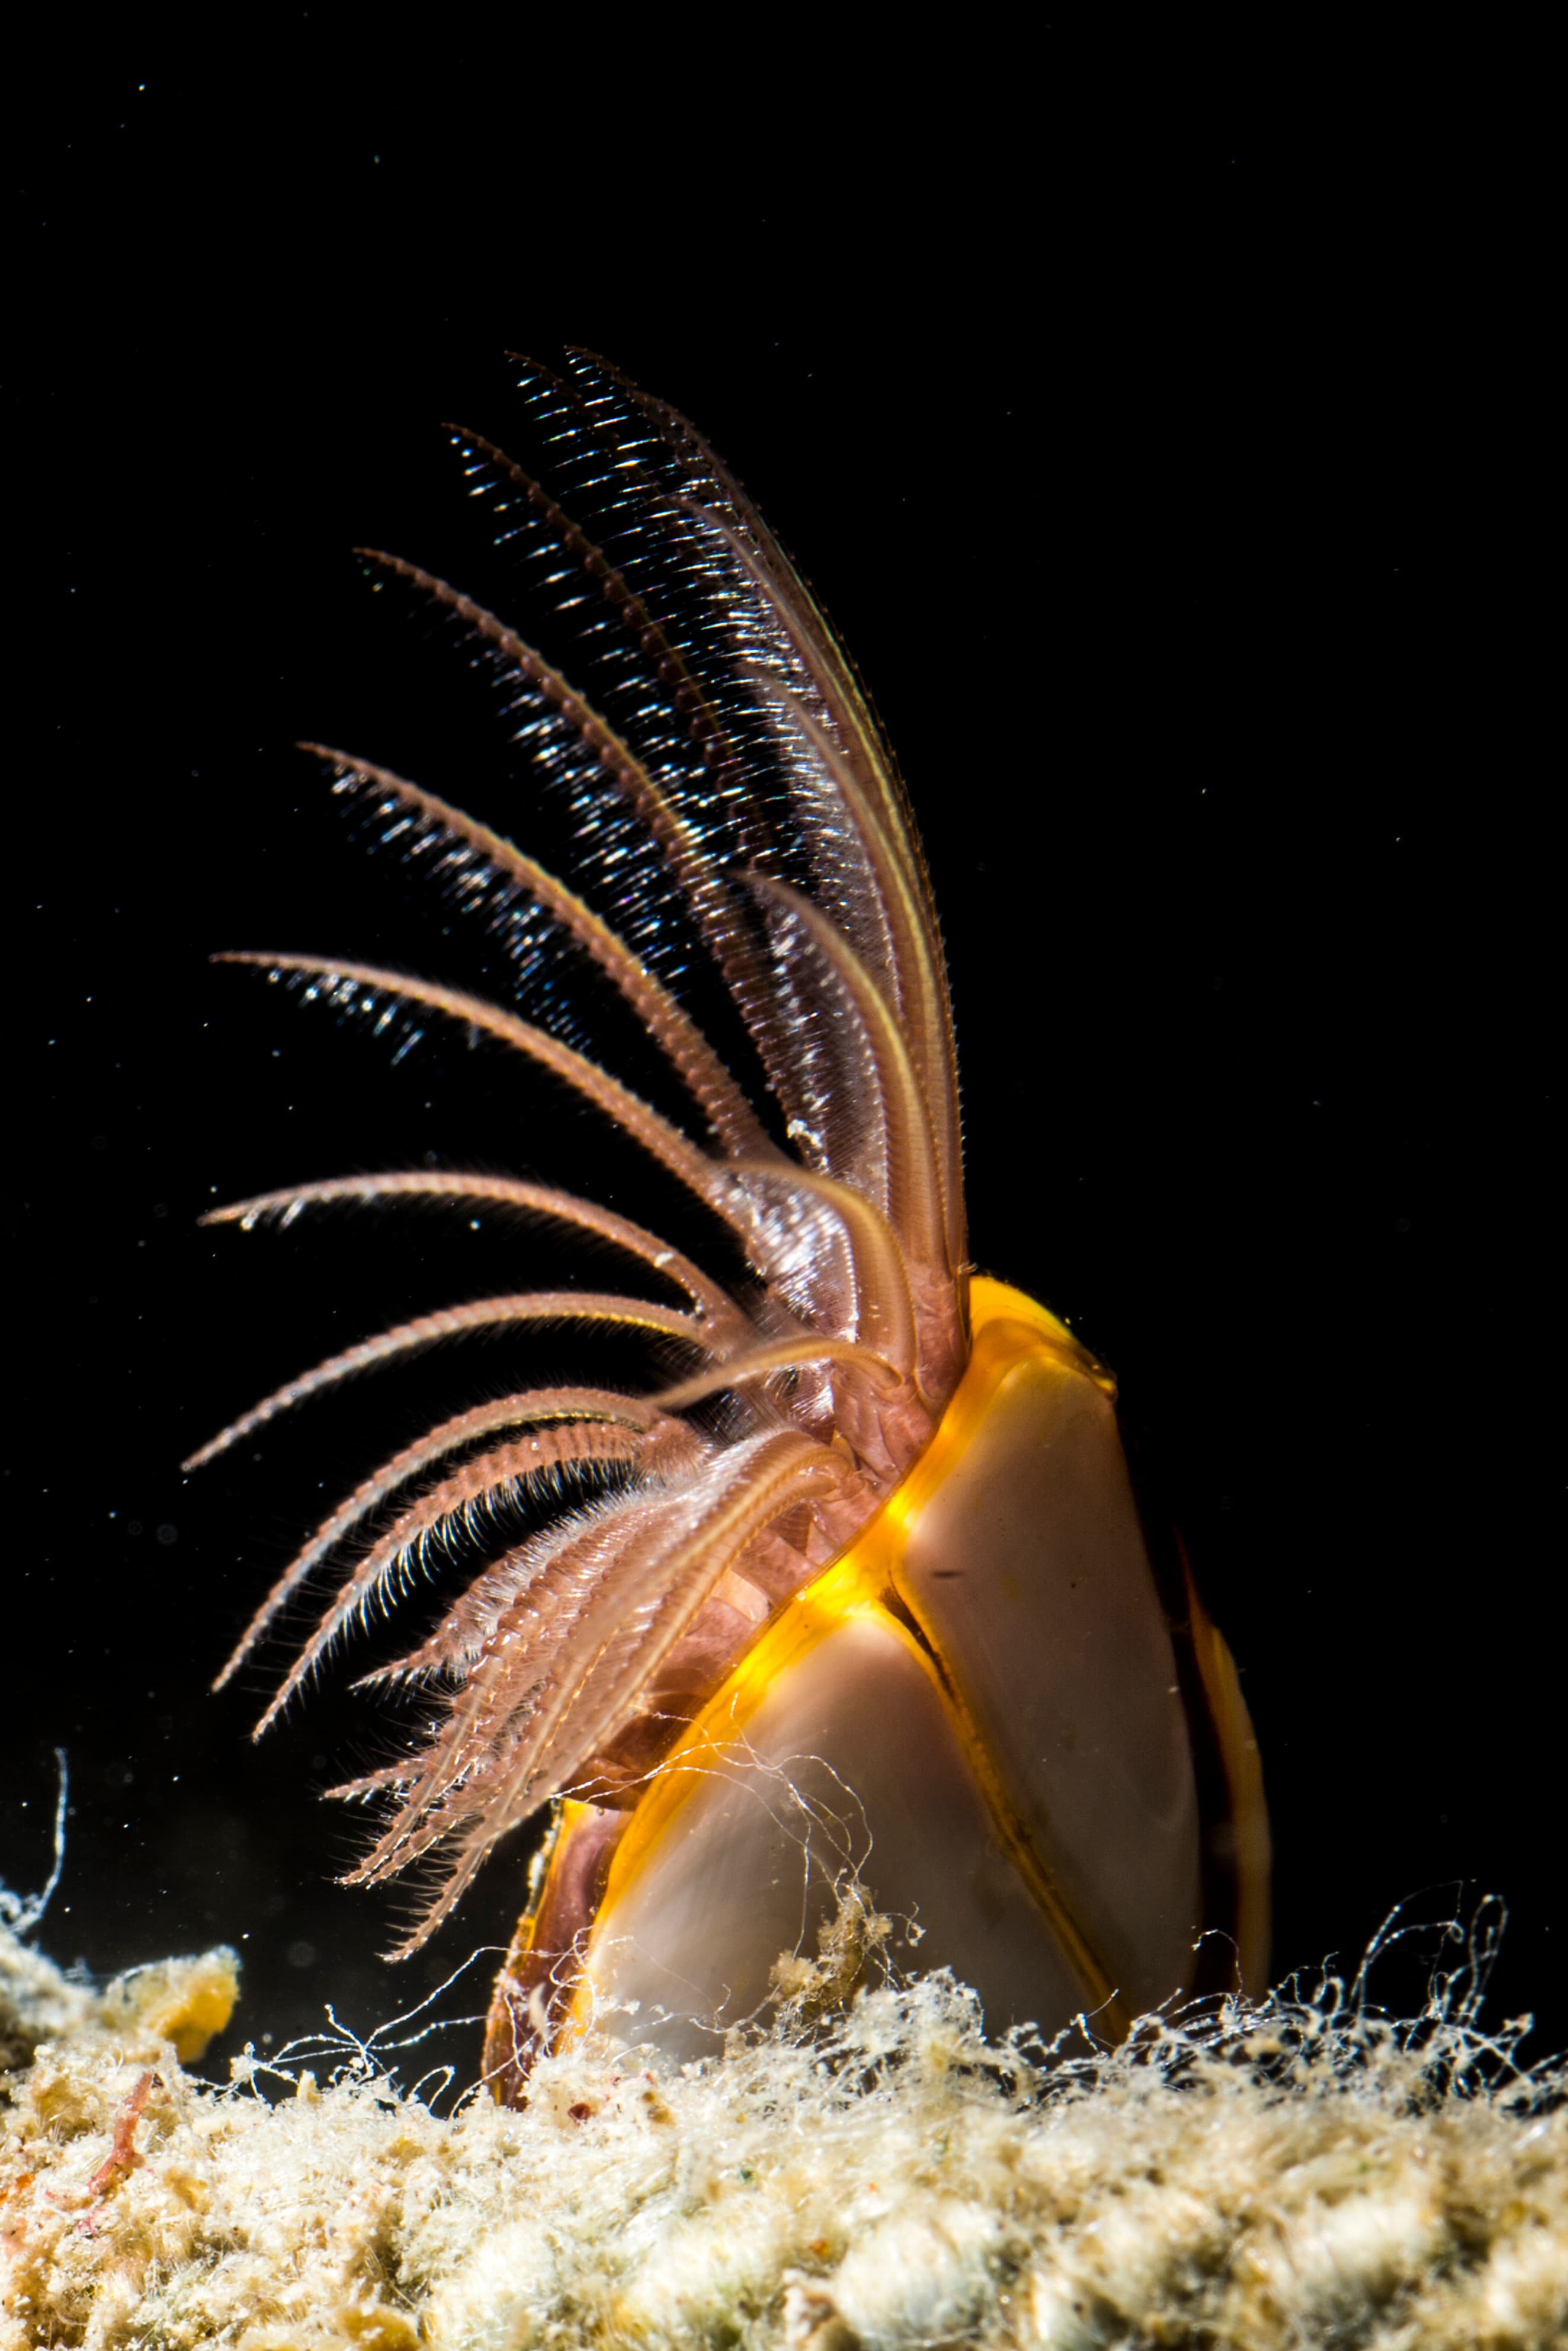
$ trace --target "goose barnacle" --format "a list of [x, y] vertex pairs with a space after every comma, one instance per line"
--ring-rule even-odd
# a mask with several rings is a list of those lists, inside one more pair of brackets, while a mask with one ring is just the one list
[[[547, 481], [476, 435], [456, 435], [476, 489], [581, 622], [572, 682], [506, 618], [398, 557], [369, 562], [449, 614], [500, 682], [532, 770], [568, 793], [580, 865], [569, 883], [429, 786], [315, 745], [338, 788], [522, 944], [517, 970], [594, 967], [660, 1053], [688, 1114], [672, 1118], [568, 1039], [555, 990], [539, 1021], [491, 998], [371, 965], [291, 955], [238, 956], [340, 1008], [462, 1027], [576, 1093], [698, 1204], [741, 1273], [716, 1272], [611, 1207], [529, 1178], [428, 1168], [301, 1185], [214, 1211], [242, 1227], [335, 1200], [486, 1204], [591, 1237], [656, 1290], [498, 1290], [364, 1338], [262, 1400], [193, 1456], [194, 1467], [319, 1390], [451, 1336], [569, 1322], [644, 1335], [675, 1374], [645, 1388], [539, 1384], [471, 1405], [392, 1454], [325, 1520], [277, 1581], [219, 1679], [227, 1679], [312, 1578], [337, 1583], [260, 1725], [265, 1729], [348, 1632], [399, 1593], [410, 1564], [457, 1535], [477, 1549], [473, 1576], [412, 1650], [369, 1678], [427, 1704], [421, 1744], [339, 1792], [381, 1808], [382, 1829], [352, 1876], [377, 1884], [423, 1862], [442, 1870], [404, 1952], [444, 1920], [497, 1842], [547, 1805], [556, 1817], [492, 2005], [486, 2067], [499, 2096], [517, 2097], [532, 2055], [597, 2022], [693, 2054], [778, 1990], [779, 1955], [810, 1950], [853, 1885], [919, 1951], [976, 1988], [994, 2027], [1030, 2018], [1048, 2031], [1089, 2010], [1113, 2035], [1142, 2010], [1220, 1977], [1258, 1987], [1265, 1957], [1268, 1842], [1257, 1759], [1233, 1666], [1173, 1540], [1138, 1507], [1106, 1370], [1051, 1312], [967, 1264], [953, 1024], [930, 887], [894, 761], [862, 687], [809, 590], [734, 477], [686, 421], [585, 353], [559, 374], [525, 363], [520, 382]], [[703, 991], [725, 996], [747, 1065], [705, 1033]]]

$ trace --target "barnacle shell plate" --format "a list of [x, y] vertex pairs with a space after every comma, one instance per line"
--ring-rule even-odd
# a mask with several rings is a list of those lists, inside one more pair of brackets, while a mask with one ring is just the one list
[[[1193, 1982], [1204, 1928], [1228, 1928], [1230, 1971], [1250, 1979], [1262, 1964], [1268, 1848], [1256, 1752], [1228, 1653], [1195, 1603], [1175, 1627], [1152, 1564], [1117, 1427], [1112, 1382], [1061, 1322], [1016, 1290], [977, 1278], [972, 1290], [973, 1357], [933, 1440], [893, 1497], [849, 1550], [784, 1607], [672, 1750], [626, 1824], [584, 1803], [567, 1806], [539, 1891], [497, 1990], [487, 2058], [497, 2072], [520, 2062], [519, 2038], [561, 2045], [591, 2024], [685, 2058], [701, 2053], [766, 2001], [780, 1954], [813, 1952], [851, 1878], [915, 1947], [896, 1955], [924, 1968], [947, 1967], [980, 1993], [992, 2029], [1029, 2020], [1050, 2032], [1087, 2010], [1109, 2033]], [[1205, 1838], [1223, 1847], [1233, 1899], [1218, 1919]]]

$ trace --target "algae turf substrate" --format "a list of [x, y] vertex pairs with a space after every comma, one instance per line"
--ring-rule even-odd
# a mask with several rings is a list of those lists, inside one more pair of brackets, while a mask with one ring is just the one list
[[1116, 2052], [1079, 2029], [1051, 2047], [986, 2036], [973, 1995], [943, 1976], [882, 1981], [836, 2007], [804, 1990], [700, 2065], [593, 2041], [538, 2066], [526, 2111], [507, 2112], [439, 2072], [403, 2086], [423, 2055], [416, 2031], [369, 2043], [328, 2031], [311, 2051], [236, 2058], [223, 2086], [186, 2070], [236, 1991], [232, 1952], [161, 1964], [95, 1989], [5, 1934], [1, 1941], [0, 2347], [240, 2346], [240, 2350], [520, 2351], [527, 2346], [740, 2346], [811, 2351], [898, 2346], [1378, 2346], [1378, 2351], [1544, 2351], [1568, 2335], [1568, 2107], [1562, 2068], [1521, 2064], [1519, 2023], [1482, 2031], [1474, 1938], [1413, 2019], [1393, 2020], [1370, 2001], [1365, 1976], [1146, 2019]]

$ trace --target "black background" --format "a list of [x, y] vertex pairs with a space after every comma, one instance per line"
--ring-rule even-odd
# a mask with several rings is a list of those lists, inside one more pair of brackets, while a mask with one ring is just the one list
[[[440, 962], [441, 917], [391, 860], [368, 858], [293, 739], [334, 738], [454, 792], [492, 718], [453, 644], [371, 596], [349, 550], [367, 539], [448, 569], [486, 559], [440, 421], [517, 437], [505, 350], [589, 344], [696, 417], [815, 581], [868, 680], [904, 763], [943, 910], [957, 1010], [975, 1258], [1051, 1302], [1112, 1363], [1241, 1669], [1264, 1753], [1277, 1844], [1276, 1968], [1357, 1952], [1396, 1901], [1432, 1917], [1497, 1890], [1512, 1909], [1498, 1997], [1564, 2039], [1559, 1691], [1563, 1667], [1548, 948], [1556, 906], [1532, 359], [1529, 155], [1464, 61], [1323, 59], [1304, 85], [1289, 58], [1082, 57], [1052, 33], [1014, 53], [847, 57], [823, 25], [770, 60], [517, 19], [373, 52], [282, 13], [228, 54], [38, 52], [13, 120], [8, 907], [12, 1131], [3, 1873], [26, 1888], [47, 1871], [56, 1744], [74, 1774], [68, 1868], [42, 1939], [98, 1970], [227, 1938], [246, 1954], [240, 2038], [301, 2030], [329, 1999], [366, 2025], [510, 1928], [524, 1850], [498, 1857], [428, 1959], [382, 1970], [398, 1902], [331, 1886], [354, 1838], [313, 1791], [380, 1750], [364, 1708], [331, 1687], [256, 1750], [246, 1739], [266, 1677], [212, 1699], [209, 1679], [306, 1525], [361, 1472], [417, 1385], [363, 1388], [186, 1484], [178, 1460], [234, 1411], [320, 1353], [463, 1287], [524, 1286], [533, 1260], [434, 1219], [334, 1221], [270, 1237], [198, 1232], [202, 1207], [267, 1184], [423, 1156], [570, 1174], [584, 1135], [541, 1092], [434, 1040], [393, 1071], [386, 1047], [204, 961], [231, 943]], [[441, 1374], [455, 1396], [490, 1374], [451, 1355]]]

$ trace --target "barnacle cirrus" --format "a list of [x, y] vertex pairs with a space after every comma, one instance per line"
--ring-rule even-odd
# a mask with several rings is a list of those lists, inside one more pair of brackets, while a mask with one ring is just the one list
[[[488, 999], [373, 967], [292, 956], [242, 956], [340, 1003], [408, 1006], [484, 1033], [577, 1092], [727, 1227], [751, 1272], [727, 1284], [624, 1216], [540, 1183], [440, 1170], [305, 1184], [213, 1212], [242, 1224], [335, 1199], [490, 1202], [591, 1234], [685, 1302], [572, 1289], [480, 1298], [365, 1339], [267, 1396], [193, 1457], [200, 1464], [281, 1410], [347, 1376], [456, 1333], [566, 1321], [640, 1329], [686, 1351], [690, 1370], [655, 1393], [538, 1385], [459, 1412], [384, 1461], [319, 1527], [272, 1589], [219, 1680], [226, 1680], [311, 1576], [340, 1579], [258, 1728], [271, 1721], [347, 1629], [394, 1592], [410, 1560], [492, 1503], [614, 1464], [619, 1481], [496, 1550], [418, 1646], [371, 1677], [435, 1694], [426, 1743], [340, 1792], [382, 1803], [386, 1822], [353, 1876], [380, 1882], [430, 1856], [445, 1867], [405, 1951], [444, 1920], [497, 1839], [553, 1798], [565, 1801], [550, 1860], [497, 1991], [491, 2071], [514, 2093], [530, 2046], [567, 2028], [588, 1993], [691, 2046], [695, 2019], [738, 2014], [812, 1910], [779, 1855], [806, 1849], [765, 1791], [821, 1773], [860, 1808], [877, 1898], [904, 1909], [998, 2009], [1052, 2022], [1087, 2002], [1115, 2021], [1202, 1974], [1192, 1951], [1206, 1925], [1231, 1930], [1249, 1975], [1260, 1962], [1267, 1844], [1250, 1740], [1229, 1661], [1176, 1559], [1144, 1532], [1117, 1439], [1110, 1378], [1053, 1317], [967, 1267], [953, 1029], [931, 892], [891, 752], [822, 611], [734, 477], [685, 420], [586, 353], [562, 377], [528, 362], [521, 382], [549, 486], [476, 435], [457, 435], [476, 486], [588, 615], [591, 703], [504, 619], [399, 558], [371, 559], [450, 612], [501, 675], [530, 751], [572, 794], [591, 857], [580, 893], [434, 791], [361, 759], [314, 746], [342, 792], [598, 968], [664, 1055], [690, 1107], [678, 1125], [559, 1035]], [[638, 942], [654, 891], [669, 892], [745, 1025], [781, 1123], [773, 1129]]]

